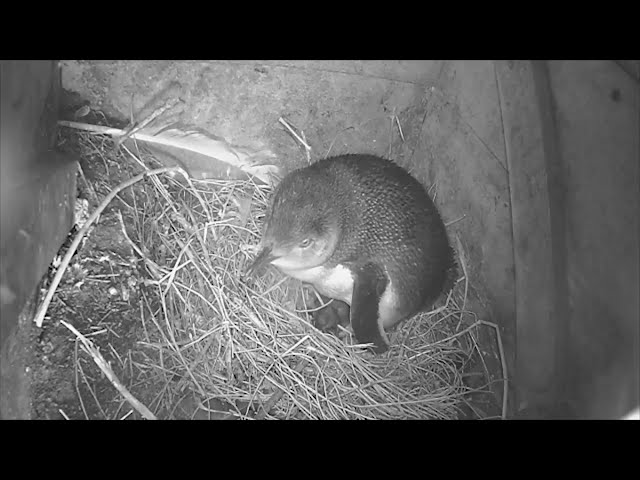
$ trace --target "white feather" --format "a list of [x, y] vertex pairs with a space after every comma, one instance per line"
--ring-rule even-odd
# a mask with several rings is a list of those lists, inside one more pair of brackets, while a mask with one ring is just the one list
[[[175, 124], [152, 129], [146, 128], [134, 132], [130, 138], [151, 144], [166, 146], [199, 154], [216, 159], [259, 179], [270, 185], [280, 174], [280, 168], [272, 162], [275, 158], [274, 154], [268, 150], [255, 151], [247, 148], [232, 145], [221, 138], [192, 127], [185, 127]], [[110, 135], [117, 138], [122, 136], [127, 132], [118, 129], [67, 121], [59, 121], [58, 123], [63, 126]]]

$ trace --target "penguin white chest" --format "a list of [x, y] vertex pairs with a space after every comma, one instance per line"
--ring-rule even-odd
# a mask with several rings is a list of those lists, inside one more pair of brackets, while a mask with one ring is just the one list
[[327, 297], [343, 301], [351, 305], [354, 282], [352, 273], [348, 268], [340, 265], [332, 268], [326, 268], [321, 266], [303, 270], [282, 270], [284, 274], [313, 285], [319, 293]]

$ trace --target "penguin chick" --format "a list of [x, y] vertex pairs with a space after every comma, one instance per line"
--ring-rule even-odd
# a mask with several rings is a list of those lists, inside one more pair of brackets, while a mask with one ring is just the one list
[[292, 172], [285, 177], [275, 190], [266, 219], [258, 255], [249, 269], [249, 274], [255, 274], [262, 265], [272, 264], [287, 275], [313, 285], [320, 294], [344, 302], [350, 306], [350, 320], [357, 342], [372, 343], [377, 354], [386, 351], [389, 344], [385, 331], [431, 305], [442, 293], [452, 288], [456, 269], [453, 252], [442, 219], [424, 187], [404, 169], [390, 161], [373, 155], [349, 154], [321, 160], [309, 166]]
[[329, 298], [321, 296], [324, 303], [327, 303], [327, 305], [315, 311], [313, 315], [313, 323], [318, 329], [338, 335], [338, 325], [345, 327], [350, 326], [350, 308], [345, 302], [334, 299], [329, 302]]

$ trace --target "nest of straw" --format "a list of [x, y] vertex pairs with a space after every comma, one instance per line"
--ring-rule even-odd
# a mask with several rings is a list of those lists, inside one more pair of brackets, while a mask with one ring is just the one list
[[246, 279], [244, 273], [254, 254], [271, 190], [250, 181], [195, 181], [187, 183], [170, 178], [152, 177], [145, 190], [146, 200], [137, 206], [127, 237], [136, 251], [143, 257], [149, 275], [141, 315], [143, 338], [139, 343], [146, 359], [143, 375], [150, 383], [164, 385], [152, 409], [172, 411], [186, 392], [193, 392], [201, 409], [207, 410], [222, 405], [236, 418], [323, 419], [456, 419], [469, 391], [460, 373], [476, 352], [475, 325], [464, 325], [462, 314], [467, 293], [466, 278], [460, 280], [445, 304], [436, 311], [416, 316], [391, 333], [392, 349], [378, 357], [356, 346], [350, 336], [341, 338], [318, 331], [311, 324], [314, 290], [271, 269], [262, 278]]
[[[206, 412], [209, 418], [287, 419], [457, 419], [472, 390], [462, 378], [467, 365], [479, 357], [478, 328], [484, 323], [467, 310], [468, 282], [463, 254], [460, 259], [464, 272], [448, 298], [436, 310], [415, 316], [390, 333], [391, 349], [383, 355], [373, 355], [355, 344], [348, 332], [340, 338], [320, 332], [311, 325], [311, 314], [318, 304], [315, 290], [270, 268], [263, 277], [247, 279], [243, 273], [254, 257], [270, 195], [270, 188], [250, 181], [196, 181], [157, 172], [135, 186], [136, 192], [124, 218], [119, 214], [123, 235], [144, 265], [145, 278], [140, 293], [140, 326], [137, 345], [143, 362], [136, 362], [136, 385], [154, 386], [152, 395], [138, 395], [145, 405], [136, 407], [147, 418], [154, 418], [153, 412], [170, 412], [161, 416], [174, 419], [173, 413], [187, 396], [197, 399], [190, 413]], [[99, 353], [87, 348], [121, 394], [133, 405], [139, 403], [117, 379]], [[154, 159], [135, 155], [125, 147], [126, 155], [118, 155], [115, 161], [131, 160], [147, 173]], [[103, 206], [117, 196], [115, 190], [103, 201]], [[225, 411], [225, 417], [218, 416], [217, 410]]]

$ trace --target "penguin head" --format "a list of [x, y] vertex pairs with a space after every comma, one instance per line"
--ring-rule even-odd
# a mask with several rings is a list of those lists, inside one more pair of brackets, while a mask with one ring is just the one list
[[249, 274], [253, 274], [263, 265], [270, 263], [283, 271], [303, 270], [322, 265], [333, 254], [339, 237], [339, 216], [332, 203], [332, 196], [323, 193], [316, 179], [309, 178], [304, 170], [292, 173], [283, 180], [276, 190], [266, 218], [262, 237], [259, 246], [259, 253], [249, 269]]

